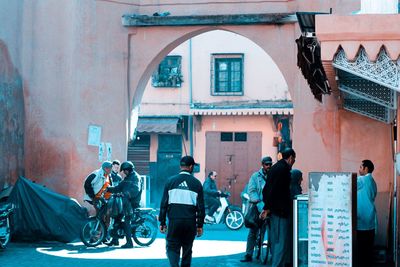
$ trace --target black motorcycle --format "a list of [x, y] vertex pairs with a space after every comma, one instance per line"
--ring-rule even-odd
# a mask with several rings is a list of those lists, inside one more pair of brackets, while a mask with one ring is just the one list
[[10, 216], [14, 209], [13, 205], [9, 203], [5, 204], [1, 203], [0, 206], [0, 249], [2, 249], [6, 248], [6, 247], [9, 242], [11, 238], [10, 221]]
[[[103, 197], [95, 204], [97, 212], [95, 216], [91, 216], [81, 229], [80, 237], [82, 242], [88, 247], [94, 247], [103, 243], [108, 244], [112, 237], [124, 238], [125, 234], [122, 226], [117, 224], [116, 225], [115, 214], [110, 214], [109, 210], [107, 207], [107, 202]], [[139, 208], [135, 209], [130, 221], [133, 241], [141, 246], [149, 246], [155, 241], [158, 229], [156, 216], [154, 214], [156, 210], [149, 208]], [[107, 218], [110, 218], [107, 227], [106, 224]], [[117, 201], [119, 198], [115, 198], [110, 201]], [[113, 203], [112, 206], [116, 206]]]

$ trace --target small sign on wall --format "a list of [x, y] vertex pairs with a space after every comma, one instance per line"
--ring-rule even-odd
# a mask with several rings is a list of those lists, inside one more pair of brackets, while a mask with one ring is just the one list
[[106, 160], [111, 161], [112, 157], [112, 147], [111, 143], [105, 143], [106, 149]]
[[97, 146], [101, 145], [100, 144], [101, 136], [101, 127], [99, 126], [93, 125], [89, 125], [88, 132], [88, 145]]
[[99, 149], [98, 156], [99, 162], [102, 162], [103, 160], [104, 154], [105, 156], [106, 149], [105, 142], [104, 144], [103, 142], [99, 144]]

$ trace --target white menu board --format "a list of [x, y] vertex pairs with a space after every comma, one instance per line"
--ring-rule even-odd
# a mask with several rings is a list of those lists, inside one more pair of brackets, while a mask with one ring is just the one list
[[351, 173], [332, 173], [328, 172], [324, 173], [319, 172], [309, 173], [309, 199], [308, 216], [309, 220], [308, 231], [308, 267], [335, 266], [352, 266], [353, 236], [352, 238], [354, 227], [353, 218], [356, 214], [354, 207], [355, 202], [353, 201], [355, 194], [353, 187], [355, 183], [356, 175]]

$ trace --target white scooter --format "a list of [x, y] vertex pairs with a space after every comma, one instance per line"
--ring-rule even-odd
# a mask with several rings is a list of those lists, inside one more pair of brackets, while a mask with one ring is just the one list
[[241, 208], [234, 206], [229, 203], [228, 198], [231, 194], [229, 192], [225, 192], [221, 194], [219, 198], [221, 205], [213, 215], [214, 221], [205, 220], [206, 225], [207, 224], [214, 224], [225, 223], [225, 224], [229, 229], [233, 230], [237, 230], [241, 228], [244, 224], [244, 216], [241, 210]]

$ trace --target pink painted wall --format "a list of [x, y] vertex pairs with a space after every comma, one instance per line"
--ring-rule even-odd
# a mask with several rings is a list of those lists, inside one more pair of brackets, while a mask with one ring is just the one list
[[128, 10], [134, 13], [134, 9], [130, 6], [101, 1], [29, 1], [24, 3], [22, 31], [23, 39], [21, 45], [22, 69], [24, 84], [26, 118], [25, 153], [26, 176], [57, 191], [82, 201], [83, 195], [82, 184], [87, 174], [100, 166], [98, 155], [98, 147], [88, 145], [88, 126], [93, 124], [102, 127], [101, 141], [111, 143], [113, 147], [113, 158], [126, 159], [127, 127], [127, 118], [130, 111], [130, 104], [127, 86], [127, 79], [128, 35], [126, 29], [121, 27], [120, 16]]
[[[340, 115], [335, 125], [338, 130], [338, 138], [336, 142], [340, 144], [338, 153], [341, 170], [346, 171], [354, 170], [354, 166], [363, 159], [371, 159], [375, 165], [374, 177], [377, 183], [378, 193], [376, 202], [378, 214], [378, 243], [386, 245], [387, 222], [389, 221], [390, 207], [390, 195], [393, 191], [394, 179], [398, 180], [398, 176], [394, 172], [394, 153], [393, 140], [391, 125], [386, 124], [343, 110], [332, 113]], [[400, 54], [399, 33], [400, 15], [365, 14], [348, 16], [341, 15], [317, 16], [316, 21], [316, 31], [317, 37], [321, 44], [321, 56], [326, 66], [332, 68], [331, 62], [340, 46], [344, 49], [349, 60], [354, 59], [360, 47], [364, 47], [371, 61], [375, 60], [382, 46], [385, 48], [392, 60], [397, 60]], [[336, 91], [337, 87], [334, 76], [334, 72], [329, 72], [331, 84]], [[329, 103], [340, 103], [340, 99], [332, 96]]]
[[[217, 30], [201, 34], [192, 38], [192, 74], [190, 74], [189, 59], [190, 55], [189, 48], [189, 41], [186, 41], [171, 51], [168, 55], [182, 55], [182, 68], [183, 80], [182, 87], [178, 88], [153, 88], [150, 79], [146, 85], [142, 100], [140, 104], [140, 115], [145, 116], [176, 115], [189, 114], [190, 90], [189, 85], [190, 75], [192, 75], [192, 102], [208, 103], [226, 101], [284, 100], [290, 100], [287, 84], [282, 74], [272, 59], [260, 47], [250, 40], [237, 34], [224, 31]], [[210, 62], [212, 53], [244, 53], [244, 96], [212, 96], [210, 92]]]
[[[141, 102], [142, 96], [152, 71], [167, 54], [184, 41], [201, 33], [218, 29], [234, 32], [251, 40], [261, 47], [274, 61], [285, 79], [295, 107], [293, 140], [295, 149], [298, 153], [295, 167], [303, 170], [305, 175], [310, 171], [357, 171], [360, 160], [368, 157], [376, 161], [376, 175], [380, 192], [388, 190], [393, 172], [389, 134], [390, 130], [388, 126], [336, 108], [328, 104], [335, 101], [327, 97], [322, 104], [315, 101], [304, 79], [296, 66], [297, 49], [294, 41], [300, 34], [297, 24], [211, 27], [171, 27], [125, 28], [121, 25], [121, 15], [127, 13], [151, 14], [157, 11], [170, 11], [173, 15], [230, 14], [297, 11], [323, 11], [333, 7], [335, 13], [346, 14], [359, 9], [359, 1], [263, 1], [247, 3], [243, 1], [217, 1], [212, 5], [206, 5], [206, 1], [164, 1], [160, 4], [149, 1], [75, 1], [63, 0], [58, 1], [25, 1], [19, 4], [0, 3], [0, 9], [21, 15], [7, 28], [1, 27], [0, 37], [9, 48], [12, 60], [20, 70], [24, 84], [25, 108], [25, 162], [26, 176], [81, 201], [83, 194], [82, 183], [88, 173], [99, 166], [97, 147], [87, 145], [88, 125], [94, 124], [102, 127], [102, 141], [113, 143], [113, 158], [125, 159], [128, 139], [127, 121], [133, 106]], [[17, 34], [17, 41], [13, 40], [13, 34]], [[3, 19], [6, 12], [0, 12]]]

